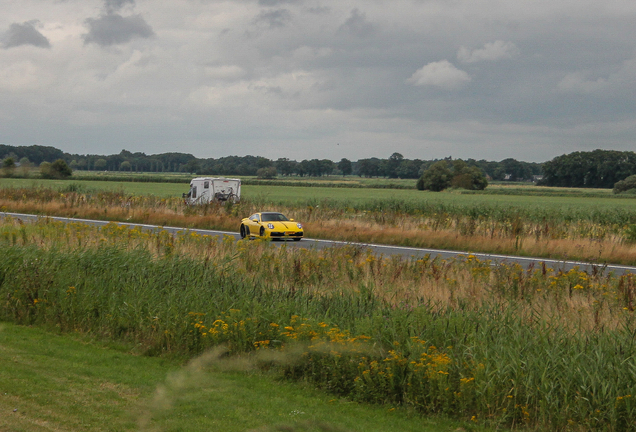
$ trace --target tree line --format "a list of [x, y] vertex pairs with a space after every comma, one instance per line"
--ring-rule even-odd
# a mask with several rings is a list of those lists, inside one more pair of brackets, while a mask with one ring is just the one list
[[[259, 156], [231, 156], [216, 158], [197, 158], [191, 154], [174, 152], [151, 155], [123, 150], [119, 154], [104, 155], [86, 154], [86, 155], [66, 153], [53, 147], [35, 145], [29, 146], [12, 146], [0, 144], [0, 155], [1, 159], [11, 158], [17, 163], [38, 166], [43, 162], [51, 163], [59, 159], [63, 160], [74, 170], [137, 172], [185, 172], [200, 175], [217, 175], [256, 176], [260, 173], [264, 176], [302, 176], [318, 177], [328, 175], [356, 175], [369, 178], [374, 177], [417, 179], [431, 166], [440, 160], [407, 159], [397, 152], [385, 159], [379, 158], [365, 158], [354, 161], [344, 158], [336, 162], [326, 159], [310, 159], [299, 161], [282, 158], [274, 160]], [[463, 161], [469, 166], [479, 168], [492, 180], [524, 181], [532, 179], [533, 175], [541, 175], [541, 164], [524, 162], [509, 158], [498, 162], [492, 161], [468, 159]], [[448, 162], [453, 158], [446, 158]]]
[[541, 184], [548, 186], [575, 187], [580, 188], [613, 188], [616, 183], [636, 173], [636, 153], [629, 151], [596, 150], [585, 152], [575, 152], [557, 157], [543, 164], [543, 177]]
[[38, 166], [44, 162], [52, 163], [58, 160], [64, 160], [72, 170], [87, 170], [133, 172], [184, 172], [198, 175], [247, 176], [273, 177], [284, 176], [318, 177], [328, 175], [355, 175], [369, 178], [374, 177], [420, 179], [424, 173], [436, 164], [436, 172], [449, 176], [440, 162], [445, 161], [452, 172], [456, 161], [462, 161], [455, 171], [474, 174], [473, 168], [480, 170], [489, 181], [525, 181], [541, 179], [538, 184], [549, 186], [603, 188], [613, 188], [616, 183], [636, 174], [636, 153], [628, 151], [598, 150], [565, 154], [543, 163], [522, 162], [512, 158], [495, 161], [450, 158], [426, 160], [405, 158], [397, 151], [386, 158], [364, 158], [354, 161], [344, 158], [336, 162], [326, 159], [310, 159], [299, 161], [282, 158], [274, 160], [259, 156], [231, 156], [216, 158], [198, 158], [191, 154], [174, 152], [151, 155], [123, 150], [119, 154], [103, 155], [66, 153], [54, 147], [34, 145], [28, 146], [13, 146], [0, 144], [0, 156], [3, 161], [10, 157], [18, 166]]

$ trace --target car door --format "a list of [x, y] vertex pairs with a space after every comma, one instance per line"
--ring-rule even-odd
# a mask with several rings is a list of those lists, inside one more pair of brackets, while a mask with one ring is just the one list
[[248, 231], [247, 235], [257, 235], [259, 234], [260, 226], [260, 216], [259, 214], [255, 214], [251, 216], [250, 215], [247, 225]]

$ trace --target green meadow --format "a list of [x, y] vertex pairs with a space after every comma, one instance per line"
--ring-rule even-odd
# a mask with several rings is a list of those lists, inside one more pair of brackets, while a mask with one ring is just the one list
[[[281, 186], [271, 185], [254, 185], [248, 184], [242, 186], [242, 198], [255, 202], [301, 207], [309, 205], [321, 205], [344, 208], [352, 207], [370, 210], [399, 203], [404, 209], [416, 212], [423, 207], [438, 206], [442, 209], [464, 208], [487, 207], [498, 209], [510, 209], [529, 210], [538, 214], [543, 210], [548, 213], [557, 212], [636, 211], [636, 198], [614, 197], [609, 190], [590, 190], [585, 192], [592, 196], [580, 196], [571, 189], [562, 188], [543, 188], [531, 186], [492, 186], [483, 193], [464, 193], [453, 191], [439, 193], [420, 191], [413, 189], [367, 188]], [[62, 189], [77, 188], [82, 191], [120, 191], [132, 195], [151, 195], [162, 198], [179, 197], [189, 189], [188, 182], [180, 183], [160, 183], [78, 180], [10, 179], [0, 179], [0, 188], [36, 188], [40, 186]]]

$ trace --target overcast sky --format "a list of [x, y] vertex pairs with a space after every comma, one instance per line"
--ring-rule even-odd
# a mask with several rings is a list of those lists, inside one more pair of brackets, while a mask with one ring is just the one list
[[125, 149], [153, 154], [179, 150], [203, 158], [253, 154], [271, 158], [353, 160], [370, 157], [386, 158], [396, 151], [408, 158], [430, 159], [446, 157], [500, 160], [505, 158], [541, 162], [568, 152], [597, 149], [636, 150], [636, 0], [241, 0], [227, 1], [205, 0], [2, 0], [0, 19], [0, 143], [12, 145], [49, 145], [71, 153], [110, 154]]

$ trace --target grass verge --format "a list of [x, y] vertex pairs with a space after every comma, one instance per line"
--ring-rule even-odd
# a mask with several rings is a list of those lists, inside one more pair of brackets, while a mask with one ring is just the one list
[[209, 357], [182, 366], [177, 359], [135, 356], [125, 352], [131, 347], [108, 348], [77, 337], [52, 334], [40, 329], [0, 322], [0, 431], [124, 431], [128, 430], [169, 431], [387, 431], [391, 430], [416, 431], [487, 430], [476, 426], [442, 419], [425, 419], [404, 410], [353, 403], [302, 385], [278, 381], [265, 375], [238, 370], [237, 362], [233, 362], [233, 370], [228, 370], [228, 363]]

